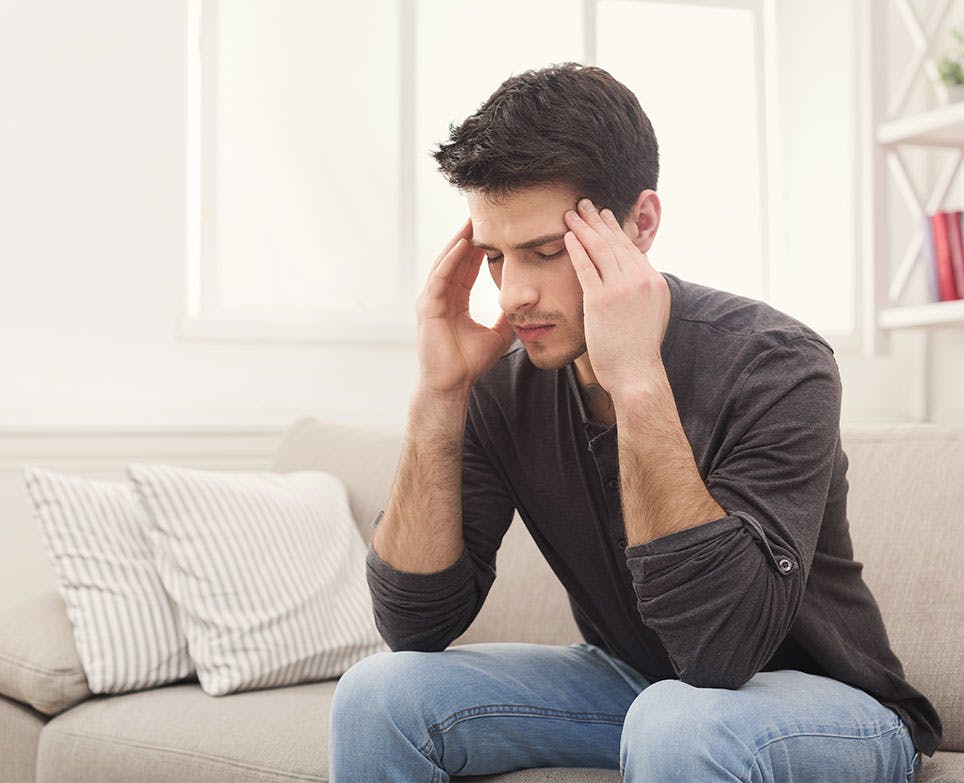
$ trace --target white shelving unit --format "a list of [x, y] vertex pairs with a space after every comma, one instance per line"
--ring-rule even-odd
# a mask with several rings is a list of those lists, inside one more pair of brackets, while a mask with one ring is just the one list
[[964, 101], [960, 101], [917, 115], [896, 119], [883, 124], [878, 128], [877, 137], [878, 143], [890, 147], [901, 145], [911, 145], [935, 147], [964, 148]]
[[931, 326], [943, 324], [959, 323], [964, 324], [964, 300], [957, 300], [912, 306], [903, 306], [888, 308], [881, 311], [878, 316], [878, 322], [881, 328], [890, 329]]
[[[893, 0], [891, 7], [898, 12], [918, 50], [896, 90], [890, 97], [888, 113], [892, 118], [876, 125], [876, 141], [884, 155], [891, 181], [898, 187], [909, 209], [922, 223], [924, 216], [950, 207], [944, 202], [961, 169], [964, 158], [964, 101], [944, 105], [922, 113], [899, 116], [917, 79], [925, 74], [933, 83], [936, 73], [932, 55], [939, 45], [937, 38], [947, 14], [953, 7], [953, 0], [944, 0], [930, 20], [921, 20], [908, 0]], [[877, 312], [877, 328], [887, 330], [954, 324], [964, 325], [964, 300], [940, 302], [917, 305], [901, 305], [900, 301], [912, 272], [923, 259], [924, 232], [918, 228], [909, 244], [881, 299], [884, 304]], [[941, 148], [955, 151], [951, 161], [941, 172], [930, 196], [925, 200], [918, 192], [904, 164], [901, 150], [906, 147]]]

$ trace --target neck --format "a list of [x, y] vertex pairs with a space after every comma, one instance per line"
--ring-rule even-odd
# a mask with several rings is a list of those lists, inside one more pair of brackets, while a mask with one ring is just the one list
[[604, 388], [597, 383], [591, 383], [581, 388], [584, 405], [591, 419], [610, 426], [616, 422], [615, 410], [612, 398]]

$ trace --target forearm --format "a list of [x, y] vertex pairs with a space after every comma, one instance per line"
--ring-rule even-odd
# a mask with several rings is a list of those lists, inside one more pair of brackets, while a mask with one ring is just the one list
[[658, 364], [633, 388], [614, 398], [618, 430], [621, 502], [628, 547], [643, 544], [656, 538], [722, 518], [726, 514], [709, 493], [698, 471], [692, 450], [681, 424], [672, 391], [662, 365]]
[[[626, 556], [642, 621], [659, 636], [680, 679], [697, 687], [740, 688], [771, 660], [792, 626], [802, 603], [809, 568], [826, 513], [838, 513], [827, 501], [835, 468], [846, 469], [839, 443], [840, 383], [829, 348], [812, 341], [799, 340], [770, 350], [728, 394], [732, 395], [704, 425], [723, 435], [711, 454], [686, 452], [695, 464], [691, 471], [681, 455], [684, 437], [678, 415], [666, 415], [674, 401], [660, 381], [647, 405], [627, 406], [626, 395], [613, 395], [620, 429], [620, 463], [625, 472], [627, 492], [622, 501], [627, 530], [643, 530], [630, 535]], [[652, 451], [668, 454], [662, 470], [639, 468], [653, 463]], [[658, 511], [647, 514], [641, 494], [652, 494]], [[716, 506], [704, 506], [697, 478]], [[675, 486], [676, 507], [665, 488]], [[652, 422], [674, 422], [664, 430]], [[659, 371], [645, 376], [659, 379]], [[638, 414], [649, 409], [653, 417]]]
[[458, 560], [464, 548], [461, 518], [461, 475], [464, 432], [468, 395], [434, 396], [419, 390], [412, 396], [407, 435], [391, 496], [372, 540], [374, 551], [386, 562], [399, 571], [414, 573], [434, 573], [448, 568]]

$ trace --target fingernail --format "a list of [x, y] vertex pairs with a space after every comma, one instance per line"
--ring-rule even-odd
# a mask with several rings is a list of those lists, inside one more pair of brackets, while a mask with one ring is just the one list
[[581, 210], [588, 213], [593, 209], [593, 205], [590, 199], [584, 198], [579, 201], [578, 205]]
[[576, 211], [572, 210], [568, 210], [564, 217], [577, 220], [580, 219]]

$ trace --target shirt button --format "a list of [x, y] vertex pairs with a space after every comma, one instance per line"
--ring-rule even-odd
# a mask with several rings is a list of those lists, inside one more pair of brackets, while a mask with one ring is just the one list
[[793, 563], [788, 559], [784, 557], [779, 559], [778, 564], [779, 568], [785, 573], [789, 573], [793, 567]]
[[617, 478], [610, 478], [607, 483], [609, 488], [614, 490], [619, 488], [619, 482]]

